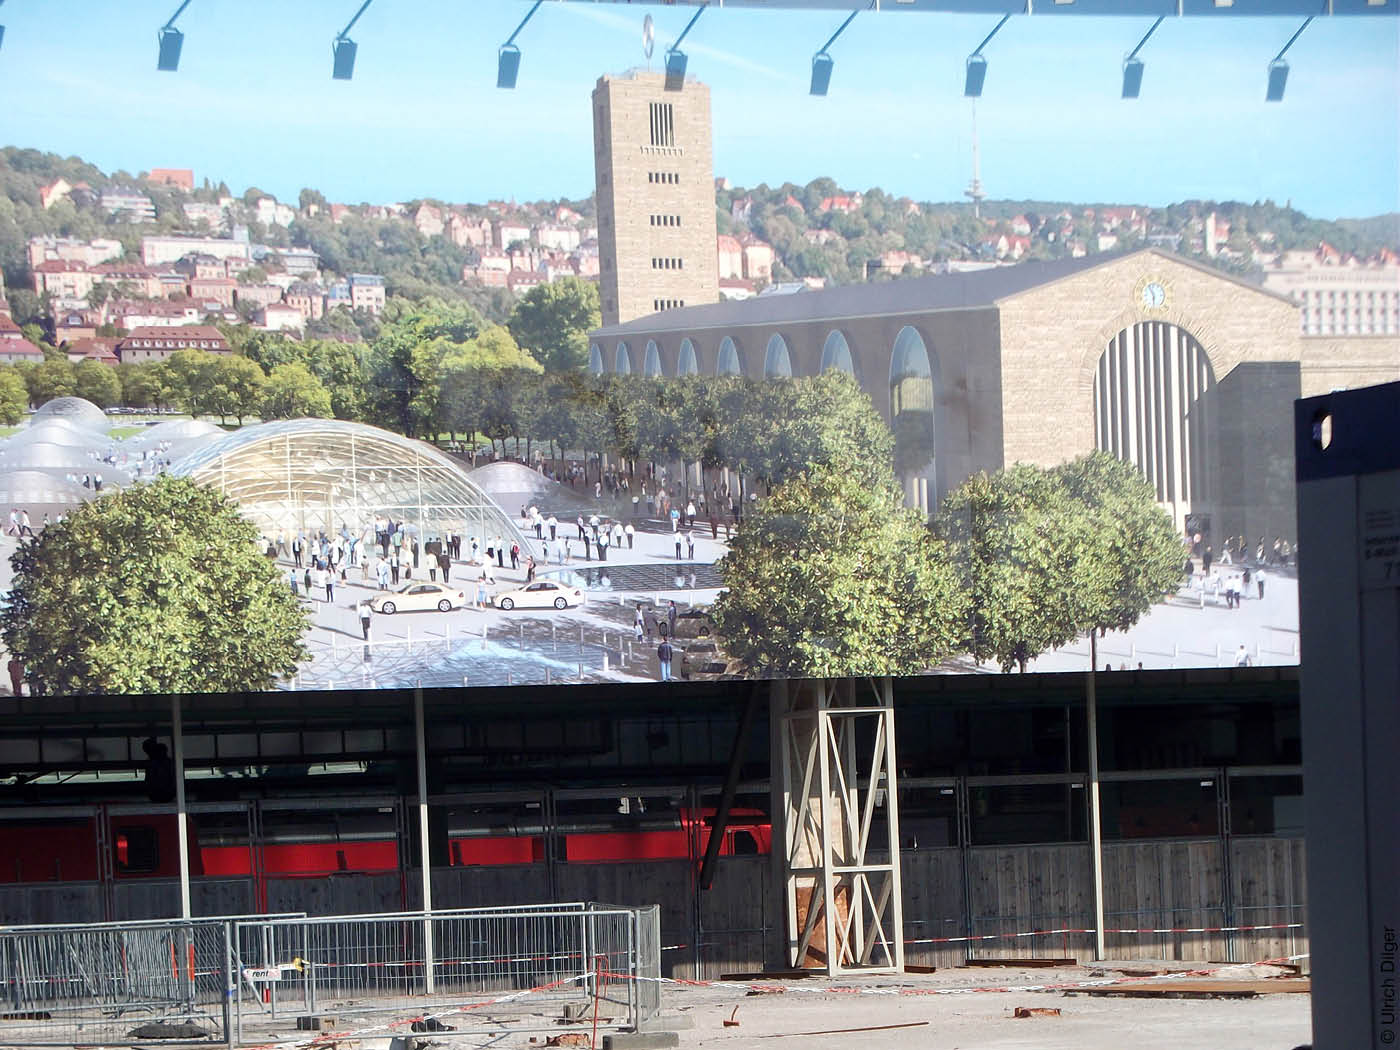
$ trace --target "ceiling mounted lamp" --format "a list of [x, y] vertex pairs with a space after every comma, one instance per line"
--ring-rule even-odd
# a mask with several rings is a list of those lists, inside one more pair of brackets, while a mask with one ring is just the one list
[[1165, 16], [1159, 16], [1141, 40], [1125, 59], [1123, 64], [1122, 99], [1135, 99], [1139, 97], [1144, 69], [1144, 62], [1136, 56], [1163, 22]]
[[192, 0], [184, 0], [166, 23], [160, 29], [158, 35], [159, 45], [157, 71], [177, 71], [182, 51], [183, 35], [173, 24], [189, 5]]
[[665, 68], [665, 90], [677, 91], [683, 88], [687, 70], [688, 59], [686, 54], [680, 50], [679, 46], [694, 26], [709, 4], [703, 3], [671, 46], [666, 51], [664, 60]]
[[987, 63], [985, 58], [981, 53], [983, 49], [995, 36], [1011, 17], [1008, 12], [967, 58], [964, 93], [966, 97], [976, 98], [982, 95], [985, 80]]
[[809, 93], [814, 96], [825, 96], [828, 92], [834, 62], [828, 50], [852, 22], [859, 12], [859, 8], [851, 13], [813, 57]]
[[1313, 17], [1308, 17], [1270, 63], [1268, 69], [1268, 78], [1266, 92], [1266, 102], [1280, 102], [1284, 96], [1289, 70], [1289, 66], [1283, 57], [1313, 20]]
[[357, 53], [357, 44], [347, 36], [350, 31], [374, 0], [364, 0], [364, 2], [346, 26], [333, 40], [333, 80], [352, 80]]
[[517, 82], [521, 56], [520, 50], [514, 43], [517, 36], [538, 10], [544, 0], [536, 0], [532, 7], [498, 51], [498, 68], [497, 89], [514, 89]]

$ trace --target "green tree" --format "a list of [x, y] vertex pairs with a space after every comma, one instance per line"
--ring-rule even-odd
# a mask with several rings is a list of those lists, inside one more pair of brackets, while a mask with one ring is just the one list
[[22, 376], [14, 368], [7, 366], [0, 366], [0, 424], [13, 426], [21, 422], [29, 403], [28, 389]]
[[294, 362], [274, 367], [266, 381], [261, 411], [262, 419], [314, 418], [329, 418], [332, 414], [331, 398], [317, 377], [301, 362]]
[[269, 689], [307, 656], [302, 640], [308, 618], [259, 547], [257, 530], [227, 498], [190, 480], [162, 477], [155, 482], [108, 495], [83, 505], [11, 555], [14, 572], [10, 602], [0, 612], [0, 633], [7, 648], [24, 663], [32, 691], [52, 694], [225, 692]]
[[154, 408], [162, 410], [175, 403], [179, 396], [179, 386], [169, 365], [164, 362], [143, 362], [119, 366], [117, 373], [122, 389], [122, 404], [132, 408]]
[[1023, 671], [1029, 659], [1048, 649], [1069, 643], [1086, 626], [1099, 595], [1094, 584], [1094, 545], [1091, 519], [1074, 502], [1056, 472], [1020, 463], [1001, 472], [975, 474], [946, 497], [935, 519], [934, 533], [946, 543], [951, 562], [970, 604], [965, 647], [979, 661], [996, 660], [1004, 671], [1019, 666]]
[[1157, 504], [1153, 488], [1135, 467], [1107, 453], [1098, 451], [1061, 465], [1056, 472], [1069, 495], [1087, 517], [1092, 544], [1090, 605], [1080, 626], [1085, 629], [1118, 630], [1133, 626], [1151, 607], [1173, 591], [1181, 578], [1186, 551], [1167, 511]]
[[77, 390], [73, 365], [64, 356], [47, 359], [26, 376], [31, 403], [36, 407], [58, 397], [73, 396]]
[[116, 405], [121, 401], [122, 393], [121, 383], [113, 366], [101, 364], [95, 361], [86, 361], [77, 365], [74, 371], [76, 396], [83, 398], [104, 409]]
[[211, 386], [209, 390], [210, 410], [218, 414], [222, 424], [230, 414], [242, 425], [246, 416], [257, 414], [264, 400], [267, 377], [260, 366], [249, 359], [236, 356], [217, 355], [210, 367]]
[[532, 288], [518, 301], [507, 323], [516, 341], [544, 366], [545, 371], [553, 373], [584, 370], [588, 360], [588, 332], [601, 325], [599, 296], [596, 284], [573, 276]]
[[876, 485], [834, 464], [793, 478], [782, 485], [746, 521], [720, 565], [725, 587], [713, 609], [727, 652], [745, 662], [751, 674], [790, 677], [909, 674], [925, 670], [943, 661], [957, 649], [965, 623], [965, 600], [939, 541], [932, 537], [915, 512], [904, 509], [892, 474]]

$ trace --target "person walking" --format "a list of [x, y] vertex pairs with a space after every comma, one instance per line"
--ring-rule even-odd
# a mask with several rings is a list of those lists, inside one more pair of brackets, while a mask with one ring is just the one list
[[678, 609], [674, 600], [670, 600], [667, 609], [667, 621], [670, 637], [674, 638], [676, 635], [676, 625], [678, 617]]
[[504, 546], [504, 542], [499, 535], [494, 539], [495, 551], [495, 555], [498, 568], [504, 568], [504, 561], [505, 555]]
[[635, 610], [634, 623], [635, 638], [638, 643], [643, 641], [646, 630], [645, 618], [643, 612], [641, 604], [638, 603]]
[[688, 525], [693, 527], [697, 512], [696, 506], [693, 500], [688, 500], [685, 509], [685, 514]]
[[7, 529], [7, 534], [19, 536], [19, 515], [18, 508], [12, 508], [10, 514], [9, 525]]
[[1261, 568], [1255, 573], [1255, 579], [1258, 597], [1261, 601], [1264, 596], [1266, 575], [1264, 570]]
[[682, 559], [682, 551], [683, 537], [678, 531], [674, 538], [675, 557], [678, 561]]
[[670, 521], [672, 532], [677, 533], [680, 519], [680, 512], [675, 506], [671, 506], [668, 517]]
[[546, 522], [548, 527], [551, 541], [557, 539], [558, 518], [551, 512]]
[[32, 529], [29, 513], [27, 509], [22, 509], [20, 515], [20, 537], [27, 535], [34, 539], [35, 535]]
[[526, 583], [534, 582], [536, 570], [536, 564], [532, 555], [527, 557], [526, 562]]
[[609, 533], [607, 529], [603, 529], [598, 535], [596, 539], [599, 560], [605, 562], [607, 559], [607, 553], [610, 541], [609, 538]]
[[1244, 643], [1241, 643], [1236, 651], [1234, 663], [1236, 667], [1247, 667], [1251, 665], [1251, 659]]
[[308, 564], [304, 571], [303, 578], [303, 583], [306, 595], [309, 599], [313, 597], [312, 589], [313, 579], [312, 567]]
[[446, 552], [437, 554], [437, 563], [442, 573], [444, 585], [449, 583], [452, 560]]
[[581, 533], [581, 536], [584, 547], [585, 561], [591, 561], [591, 539], [589, 534], [585, 531]]
[[1214, 556], [1211, 545], [1207, 545], [1202, 556], [1203, 566], [1203, 570], [1206, 575], [1210, 574], [1212, 564]]
[[518, 542], [512, 542], [510, 549], [510, 554], [511, 566], [514, 571], [519, 568], [519, 560], [520, 548]]
[[335, 573], [331, 570], [323, 570], [324, 574], [324, 581], [327, 603], [333, 604], [333, 591], [335, 580]]
[[291, 547], [292, 556], [295, 567], [300, 568], [302, 564], [302, 558], [304, 547], [303, 535], [299, 532], [296, 537], [292, 540]]
[[371, 607], [366, 599], [362, 598], [357, 604], [356, 609], [362, 628], [363, 640], [368, 641], [370, 637], [370, 628], [372, 613]]
[[673, 647], [667, 639], [663, 637], [657, 649], [658, 660], [660, 667], [660, 680], [666, 682], [672, 679], [671, 669], [673, 656]]
[[685, 536], [687, 547], [687, 560], [694, 560], [695, 554], [695, 537], [693, 527], [686, 530]]
[[299, 597], [298, 573], [295, 567], [288, 570], [288, 578], [291, 592], [294, 597]]
[[383, 557], [377, 558], [376, 575], [378, 585], [380, 590], [388, 590], [390, 582], [390, 571], [387, 560]]

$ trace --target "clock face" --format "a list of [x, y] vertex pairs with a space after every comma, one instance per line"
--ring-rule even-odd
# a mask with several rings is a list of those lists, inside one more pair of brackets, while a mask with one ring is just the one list
[[1166, 293], [1164, 286], [1155, 280], [1144, 284], [1141, 293], [1141, 302], [1143, 307], [1149, 309], [1158, 309], [1165, 305]]

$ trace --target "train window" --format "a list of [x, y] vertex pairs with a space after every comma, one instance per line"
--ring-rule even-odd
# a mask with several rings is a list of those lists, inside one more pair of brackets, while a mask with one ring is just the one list
[[733, 840], [732, 851], [734, 855], [754, 856], [760, 853], [757, 841], [752, 833], [746, 830], [738, 830], [733, 833]]
[[116, 829], [114, 844], [116, 873], [151, 873], [159, 868], [159, 842], [156, 829], [148, 826], [129, 826]]

